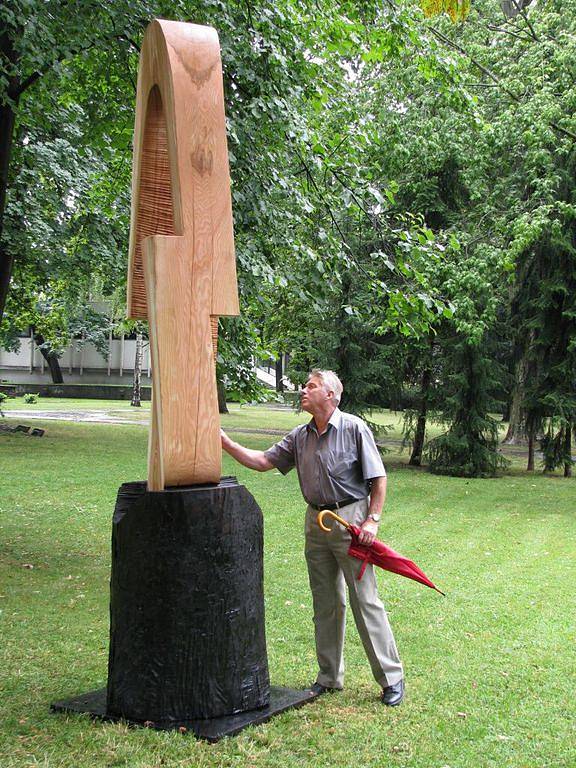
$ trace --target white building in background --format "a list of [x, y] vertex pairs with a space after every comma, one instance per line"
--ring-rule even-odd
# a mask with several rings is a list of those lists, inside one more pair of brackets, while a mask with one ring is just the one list
[[[123, 336], [115, 338], [110, 334], [108, 341], [108, 360], [91, 344], [77, 340], [66, 348], [59, 361], [65, 383], [70, 384], [80, 383], [89, 384], [132, 384], [136, 345], [135, 338]], [[20, 349], [16, 352], [10, 352], [0, 347], [0, 381], [21, 384], [47, 384], [52, 382], [48, 366], [31, 335], [21, 337]], [[146, 385], [151, 383], [150, 354], [148, 340], [143, 341], [142, 384]]]
[[[116, 336], [110, 328], [107, 344], [107, 357], [103, 356], [94, 345], [79, 338], [74, 340], [64, 351], [59, 360], [64, 384], [115, 385], [132, 386], [136, 348], [135, 334]], [[23, 385], [43, 385], [52, 383], [52, 378], [47, 364], [33, 338], [32, 333], [21, 335], [19, 351], [11, 352], [0, 347], [0, 384], [5, 383]], [[258, 379], [266, 386], [272, 389], [276, 388], [275, 360], [258, 360], [253, 358], [252, 365]], [[141, 385], [146, 386], [151, 385], [151, 359], [148, 339], [144, 339], [142, 349], [141, 374]], [[107, 301], [91, 300], [90, 304], [93, 309], [106, 316], [111, 315], [111, 306]], [[283, 381], [286, 391], [294, 390], [294, 385], [283, 375]], [[288, 356], [282, 355], [282, 371], [286, 368]]]
[[[108, 341], [108, 360], [91, 344], [77, 339], [65, 350], [59, 361], [65, 384], [123, 385], [132, 386], [136, 346], [136, 338], [123, 336], [116, 338], [110, 334]], [[49, 384], [53, 382], [45, 360], [31, 335], [20, 337], [20, 349], [16, 352], [10, 352], [0, 347], [0, 383], [21, 384]], [[274, 389], [276, 384], [274, 360], [261, 361], [254, 359], [253, 366], [259, 380], [269, 388]], [[151, 385], [151, 367], [150, 352], [148, 340], [144, 339], [142, 352], [141, 385]], [[284, 375], [283, 380], [286, 391], [294, 391], [294, 384]]]

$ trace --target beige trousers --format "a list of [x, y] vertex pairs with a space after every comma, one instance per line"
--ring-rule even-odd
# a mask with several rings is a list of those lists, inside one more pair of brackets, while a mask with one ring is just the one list
[[[319, 668], [317, 682], [327, 687], [342, 688], [344, 679], [343, 647], [344, 643], [347, 586], [352, 613], [375, 679], [383, 687], [396, 684], [403, 678], [403, 671], [390, 625], [383, 605], [378, 596], [376, 580], [372, 564], [368, 565], [361, 580], [356, 579], [363, 562], [347, 555], [351, 536], [344, 527], [334, 521], [330, 534], [321, 530], [316, 521], [318, 512], [308, 505], [305, 526], [305, 552], [313, 603], [316, 649]], [[369, 500], [365, 499], [338, 510], [337, 515], [358, 526], [366, 519]]]

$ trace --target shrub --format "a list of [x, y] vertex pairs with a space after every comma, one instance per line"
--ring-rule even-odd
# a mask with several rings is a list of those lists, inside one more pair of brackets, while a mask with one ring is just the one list
[[38, 400], [38, 394], [32, 393], [25, 393], [23, 397], [25, 403], [30, 404], [36, 403]]

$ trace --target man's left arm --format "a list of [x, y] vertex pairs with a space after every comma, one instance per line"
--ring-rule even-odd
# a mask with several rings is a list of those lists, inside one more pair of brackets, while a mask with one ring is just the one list
[[[379, 522], [385, 500], [387, 483], [386, 472], [372, 433], [366, 424], [362, 423], [358, 428], [357, 443], [359, 458], [361, 462], [364, 479], [370, 482], [370, 501], [368, 515], [361, 527], [359, 538], [360, 543], [370, 545], [374, 540], [378, 532]], [[374, 515], [378, 520], [373, 520], [369, 515]]]
[[373, 478], [371, 484], [370, 501], [368, 515], [366, 519], [361, 526], [359, 538], [360, 543], [370, 545], [376, 537], [378, 532], [379, 524], [369, 516], [374, 515], [379, 518], [382, 512], [386, 496], [387, 480], [386, 476], [382, 476]]

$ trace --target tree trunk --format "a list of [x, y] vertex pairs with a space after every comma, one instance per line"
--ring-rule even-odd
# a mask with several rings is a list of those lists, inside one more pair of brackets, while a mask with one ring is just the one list
[[528, 369], [527, 351], [530, 345], [528, 343], [523, 350], [522, 355], [516, 364], [515, 379], [510, 407], [509, 424], [506, 436], [504, 438], [503, 443], [512, 445], [520, 443], [524, 438], [524, 415], [523, 408], [525, 396], [525, 386], [527, 377]]
[[224, 383], [221, 379], [217, 378], [218, 409], [220, 414], [226, 414], [230, 412], [227, 407], [226, 396], [226, 391]]
[[137, 407], [141, 407], [141, 372], [142, 360], [143, 336], [141, 332], [136, 334], [136, 346], [133, 379], [133, 394], [131, 404], [131, 406]]
[[283, 356], [281, 353], [275, 363], [276, 387], [277, 392], [284, 392], [283, 371]]
[[421, 399], [412, 453], [409, 461], [409, 465], [416, 466], [421, 466], [422, 455], [425, 437], [428, 399], [432, 375], [431, 368], [425, 368], [422, 374], [421, 387]]
[[[15, 78], [11, 78], [7, 89], [8, 101], [0, 105], [0, 323], [3, 317], [13, 266], [13, 255], [8, 253], [2, 238], [6, 204], [6, 198], [10, 160], [13, 143], [15, 120], [15, 108], [18, 102], [18, 92], [19, 84]], [[13, 42], [7, 30], [0, 35], [0, 54], [2, 59], [10, 64], [14, 65], [18, 59], [18, 55], [14, 48]]]
[[63, 377], [59, 362], [59, 358], [56, 352], [46, 347], [44, 337], [38, 332], [34, 331], [34, 340], [47, 364], [54, 384], [63, 384]]
[[564, 477], [572, 477], [572, 460], [571, 456], [572, 450], [572, 443], [571, 439], [572, 433], [572, 423], [573, 422], [569, 421], [566, 426], [564, 445], [565, 462], [564, 463]]
[[527, 471], [531, 472], [534, 471], [535, 445], [535, 431], [532, 429], [530, 429], [528, 435], [528, 458]]

